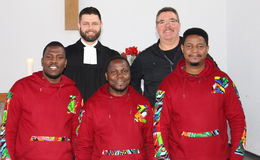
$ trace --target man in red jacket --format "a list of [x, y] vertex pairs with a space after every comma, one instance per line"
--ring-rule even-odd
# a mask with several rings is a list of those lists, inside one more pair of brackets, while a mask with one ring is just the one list
[[105, 75], [108, 83], [103, 86], [84, 104], [85, 113], [80, 114], [82, 115], [81, 123], [77, 133], [78, 137], [76, 137], [76, 147], [75, 151], [77, 160], [152, 160], [154, 151], [153, 146], [152, 132], [153, 116], [150, 104], [148, 100], [137, 92], [129, 85], [130, 81], [130, 69], [129, 64], [125, 58], [121, 57], [113, 57], [108, 63]]
[[0, 136], [1, 136], [1, 160], [73, 160], [72, 146], [71, 143], [72, 131], [75, 130], [77, 124], [73, 124], [76, 115], [81, 107], [81, 95], [74, 82], [62, 74], [67, 62], [64, 47], [61, 43], [55, 41], [50, 43], [44, 48], [42, 62], [43, 71], [36, 72], [32, 75], [19, 80], [12, 87], [8, 94], [6, 102]]
[[[165, 78], [156, 94], [155, 112], [154, 117], [155, 121], [154, 126], [154, 135], [157, 159], [192, 160], [242, 160], [244, 155], [244, 150], [246, 138], [246, 129], [245, 118], [237, 90], [234, 84], [227, 74], [221, 71], [215, 66], [213, 61], [207, 57], [209, 47], [208, 44], [208, 36], [206, 32], [199, 28], [192, 28], [185, 31], [181, 48], [185, 59], [179, 63], [175, 71]], [[227, 121], [231, 131], [231, 146], [229, 148], [227, 130]]]

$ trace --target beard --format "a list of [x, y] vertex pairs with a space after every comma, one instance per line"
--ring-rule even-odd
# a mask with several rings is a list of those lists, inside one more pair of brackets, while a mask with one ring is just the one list
[[127, 86], [124, 88], [117, 88], [113, 86], [110, 85], [111, 88], [115, 91], [119, 93], [125, 92], [128, 88], [128, 86]]
[[51, 75], [46, 72], [43, 73], [49, 78], [54, 80], [58, 78], [63, 74], [61, 73], [60, 73], [56, 75]]
[[192, 63], [194, 62], [190, 62], [190, 65], [196, 67], [194, 66], [199, 66], [200, 63], [198, 62]]
[[88, 42], [92, 42], [96, 41], [99, 37], [101, 33], [101, 28], [98, 32], [92, 31], [92, 32], [96, 33], [92, 36], [87, 36], [86, 33], [90, 31], [83, 32], [80, 28], [80, 34], [83, 39]]

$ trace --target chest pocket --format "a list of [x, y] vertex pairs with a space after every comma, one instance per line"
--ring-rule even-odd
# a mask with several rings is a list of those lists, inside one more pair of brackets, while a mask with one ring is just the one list
[[135, 122], [147, 123], [145, 122], [147, 122], [146, 118], [148, 110], [148, 106], [146, 105], [137, 105], [137, 110], [138, 110], [134, 117]]
[[76, 114], [76, 107], [78, 106], [79, 102], [78, 97], [76, 96], [70, 95], [69, 97], [70, 101], [67, 107], [67, 113], [70, 114]]
[[228, 88], [229, 82], [227, 77], [223, 77], [215, 76], [214, 78], [215, 82], [212, 87], [212, 91], [213, 93], [217, 93], [224, 94], [226, 91], [227, 86]]

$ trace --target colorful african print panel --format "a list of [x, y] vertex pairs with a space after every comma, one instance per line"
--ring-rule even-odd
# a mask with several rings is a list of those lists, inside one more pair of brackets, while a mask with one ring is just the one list
[[10, 92], [8, 92], [7, 97], [5, 104], [5, 108], [3, 112], [2, 122], [0, 130], [0, 146], [1, 160], [11, 160], [10, 153], [9, 155], [8, 149], [6, 145], [6, 122], [7, 118], [8, 110], [9, 109], [11, 100], [13, 96], [13, 94], [10, 90]]
[[135, 115], [134, 119], [137, 123], [138, 122], [146, 123], [146, 119], [145, 119], [147, 115], [148, 107], [147, 105], [138, 105], [137, 108], [138, 111]]
[[30, 139], [30, 141], [39, 141], [44, 142], [42, 141], [55, 142], [66, 141], [70, 141], [70, 138], [66, 137], [62, 137], [48, 136], [32, 136]]
[[224, 94], [225, 92], [225, 88], [229, 87], [228, 86], [228, 82], [229, 82], [227, 77], [222, 77], [216, 76], [214, 77], [215, 81], [215, 82], [212, 88], [212, 92], [215, 93], [219, 93]]
[[137, 149], [128, 149], [126, 150], [104, 150], [102, 151], [102, 155], [116, 156], [121, 155], [129, 155], [134, 154], [138, 154], [141, 152]]
[[161, 111], [162, 111], [164, 95], [165, 95], [165, 91], [159, 90], [156, 93], [156, 99], [154, 113], [154, 122], [153, 129], [154, 127], [153, 135], [154, 139], [155, 153], [155, 158], [159, 159], [158, 160], [162, 159], [163, 160], [170, 160], [168, 153], [164, 145], [164, 144], [161, 133], [160, 124]]
[[209, 137], [219, 135], [219, 131], [217, 128], [216, 130], [205, 132], [196, 133], [192, 132], [187, 132], [183, 131], [181, 135], [187, 137], [199, 138], [200, 137]]
[[244, 156], [245, 154], [246, 140], [246, 128], [245, 128], [242, 136], [239, 144], [236, 150], [235, 149], [235, 154], [241, 155]]

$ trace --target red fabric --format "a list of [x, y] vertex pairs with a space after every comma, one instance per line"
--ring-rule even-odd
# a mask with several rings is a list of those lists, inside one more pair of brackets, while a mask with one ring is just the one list
[[[42, 72], [37, 72], [32, 75], [24, 78], [16, 82], [10, 90], [13, 94], [8, 110], [6, 125], [6, 139], [7, 147], [11, 156], [12, 160], [66, 160], [71, 160], [73, 156], [72, 150], [71, 141], [50, 142], [30, 141], [31, 136], [44, 136], [67, 137], [71, 139], [72, 133], [76, 126], [73, 119], [77, 118], [76, 114], [81, 107], [81, 96], [73, 81], [63, 75], [59, 84], [50, 84], [44, 76]], [[68, 105], [70, 102], [70, 95], [76, 96], [76, 113], [68, 112]]]
[[[242, 160], [244, 157], [234, 153], [239, 144], [246, 126], [245, 125], [245, 119], [241, 103], [232, 85], [232, 81], [227, 74], [221, 71], [214, 65], [213, 61], [207, 58], [205, 68], [199, 75], [195, 76], [190, 75], [182, 68], [185, 64], [184, 59], [180, 62], [175, 71], [165, 78], [161, 85], [159, 90], [165, 91], [160, 120], [160, 128], [163, 141], [171, 159], [184, 160], [225, 160], [229, 158], [231, 160]], [[216, 76], [228, 78], [228, 85], [225, 89], [225, 93], [213, 93], [213, 86], [216, 82], [215, 79]], [[212, 131], [218, 129], [219, 131], [219, 135], [208, 137], [202, 137], [196, 138], [192, 137], [182, 136], [182, 131], [196, 133]], [[228, 144], [227, 124], [227, 120], [231, 129], [231, 139], [232, 147], [230, 151]]]
[[[121, 97], [116, 97], [111, 95], [107, 92], [108, 84], [105, 84], [88, 100], [84, 106], [86, 110], [85, 114], [83, 115], [83, 119], [79, 129], [79, 133], [76, 142], [77, 146], [75, 151], [77, 160], [140, 160], [149, 160], [153, 159], [154, 149], [153, 150], [152, 129], [152, 111], [149, 102], [146, 98], [139, 94], [130, 86], [128, 88], [128, 93]], [[106, 155], [102, 155], [102, 150], [126, 150], [129, 149], [138, 149], [141, 154], [123, 155], [116, 156]], [[136, 113], [138, 112], [137, 105], [148, 105], [148, 113], [146, 117], [146, 123], [140, 122], [136, 122], [134, 119]]]

